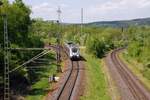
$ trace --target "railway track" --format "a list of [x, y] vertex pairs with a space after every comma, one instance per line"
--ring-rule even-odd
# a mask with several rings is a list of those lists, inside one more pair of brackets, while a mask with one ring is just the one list
[[79, 71], [79, 62], [77, 61], [71, 61], [70, 72], [69, 71], [67, 78], [66, 76], [66, 80], [59, 91], [58, 92], [56, 97], [55, 100], [70, 100], [73, 94], [73, 91], [75, 87], [77, 79], [78, 79]]
[[65, 66], [66, 66], [63, 70], [63, 72], [61, 76], [59, 81], [57, 82], [53, 88], [54, 90], [49, 92], [48, 97], [47, 95], [46, 100], [79, 100], [81, 94], [82, 96], [84, 88], [83, 80], [84, 82], [84, 66], [83, 62], [79, 60], [75, 61], [70, 60], [68, 52], [70, 51], [64, 46], [60, 46], [61, 52], [61, 57], [63, 58], [61, 59], [65, 61]]
[[[146, 88], [144, 86], [138, 79], [127, 67], [119, 58], [117, 54], [119, 52], [120, 52], [121, 49], [117, 49], [119, 50], [114, 50], [110, 55], [111, 58], [113, 63], [115, 66], [123, 81], [126, 85], [129, 91], [132, 96], [133, 99], [134, 97], [134, 100], [150, 100], [150, 94], [148, 90], [146, 90]], [[133, 100], [132, 98], [131, 100]]]

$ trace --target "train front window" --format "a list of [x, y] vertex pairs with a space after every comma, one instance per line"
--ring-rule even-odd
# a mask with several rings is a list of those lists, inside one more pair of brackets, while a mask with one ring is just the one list
[[72, 48], [72, 52], [77, 52], [77, 48]]

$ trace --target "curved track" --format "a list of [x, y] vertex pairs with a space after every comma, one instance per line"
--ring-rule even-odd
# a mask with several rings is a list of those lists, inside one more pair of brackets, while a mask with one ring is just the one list
[[[110, 67], [115, 67], [118, 74], [118, 76], [119, 74], [122, 82], [123, 80], [123, 82], [126, 86], [126, 88], [121, 88], [125, 90], [123, 91], [127, 90], [129, 95], [128, 95], [121, 97], [123, 100], [127, 100], [128, 97], [128, 100], [150, 100], [150, 94], [148, 90], [146, 90], [146, 88], [144, 86], [138, 79], [128, 68], [119, 58], [117, 53], [121, 51], [123, 49], [116, 49], [118, 50], [114, 50], [110, 55], [110, 58], [112, 62], [111, 64], [115, 65]], [[114, 75], [113, 77], [115, 77]]]
[[71, 68], [69, 73], [64, 84], [63, 83], [62, 87], [59, 92], [55, 100], [70, 100], [70, 99], [72, 95], [72, 93], [74, 89], [76, 83], [79, 73], [79, 62], [77, 61], [71, 61]]

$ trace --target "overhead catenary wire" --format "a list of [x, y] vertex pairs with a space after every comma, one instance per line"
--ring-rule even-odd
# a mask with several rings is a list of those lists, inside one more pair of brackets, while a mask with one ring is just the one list
[[51, 51], [44, 51], [40, 53], [34, 57], [29, 60], [25, 62], [19, 66], [8, 72], [11, 73], [15, 71], [29, 63], [36, 59], [40, 58], [41, 57], [50, 52]]
[[34, 51], [38, 50], [36, 51], [41, 50], [47, 50], [56, 49], [56, 45], [50, 45], [50, 46], [42, 48], [8, 48], [8, 50], [15, 51], [15, 50], [26, 51], [33, 51], [36, 50]]
[[39, 50], [50, 50], [50, 48], [7, 48], [10, 50], [16, 50], [27, 51], [31, 51], [36, 50], [34, 51]]

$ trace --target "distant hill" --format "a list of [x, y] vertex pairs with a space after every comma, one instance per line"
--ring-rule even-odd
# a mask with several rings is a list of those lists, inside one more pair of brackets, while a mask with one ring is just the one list
[[104, 26], [108, 27], [106, 26], [111, 27], [126, 27], [132, 25], [150, 25], [150, 18], [141, 18], [139, 19], [128, 20], [114, 21], [106, 21], [94, 22], [86, 24], [89, 25], [92, 26], [90, 25], [95, 26]]

